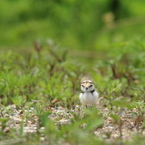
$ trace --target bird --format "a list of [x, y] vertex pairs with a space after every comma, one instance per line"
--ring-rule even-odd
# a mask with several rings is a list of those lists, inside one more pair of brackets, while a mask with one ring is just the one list
[[87, 107], [89, 106], [96, 105], [97, 105], [97, 103], [99, 96], [98, 92], [96, 91], [92, 80], [88, 79], [84, 79], [83, 81], [82, 79], [81, 85], [81, 89], [82, 91], [79, 96], [80, 102]]

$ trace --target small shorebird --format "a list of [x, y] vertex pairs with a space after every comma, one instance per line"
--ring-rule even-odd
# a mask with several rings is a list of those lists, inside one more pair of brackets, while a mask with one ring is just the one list
[[98, 100], [99, 95], [98, 94], [96, 90], [95, 92], [95, 88], [93, 82], [89, 79], [84, 79], [81, 83], [81, 89], [82, 91], [79, 96], [80, 100], [81, 103], [87, 107], [88, 106], [92, 105], [96, 105]]

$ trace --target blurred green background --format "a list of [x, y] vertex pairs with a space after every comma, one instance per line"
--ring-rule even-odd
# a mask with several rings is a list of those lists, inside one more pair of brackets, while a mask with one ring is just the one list
[[[144, 114], [145, 110], [145, 52], [145, 0], [48, 0], [0, 0], [0, 111], [0, 144], [5, 144], [9, 139], [13, 139], [9, 144], [18, 139], [22, 140], [23, 144], [35, 145], [38, 144], [67, 144], [71, 145], [82, 144], [86, 145], [107, 144], [122, 144], [130, 145], [134, 144], [144, 145], [144, 140], [145, 118]], [[80, 79], [86, 74], [92, 77], [98, 92], [101, 99], [101, 104], [97, 111], [92, 109], [82, 117], [79, 107], [75, 107], [79, 103], [80, 83]], [[37, 129], [36, 133], [28, 133], [24, 132], [23, 126], [27, 127], [27, 125], [36, 123]], [[70, 119], [71, 125], [57, 123], [57, 121]], [[131, 137], [134, 141], [124, 143], [125, 139], [124, 134]], [[104, 122], [102, 119], [106, 120], [107, 116], [115, 121], [107, 122], [103, 127]], [[13, 122], [11, 118], [18, 115], [18, 119], [23, 118], [18, 122]], [[120, 136], [115, 139], [112, 135], [115, 132], [119, 132]], [[48, 116], [52, 111], [54, 119], [52, 122]], [[63, 106], [65, 114], [59, 109], [59, 106]], [[53, 112], [53, 107], [58, 109], [59, 112]], [[96, 134], [97, 129], [102, 129], [99, 134]], [[45, 127], [45, 131], [41, 131], [41, 127]], [[130, 129], [130, 133], [124, 131]], [[44, 136], [45, 141], [40, 140]], [[30, 107], [35, 109], [29, 111]], [[113, 140], [117, 142], [109, 142]], [[60, 116], [56, 119], [55, 116]], [[9, 105], [14, 104], [14, 106]]]
[[116, 43], [121, 45], [127, 42], [134, 40], [143, 39], [145, 32], [145, 4], [144, 0], [104, 0], [64, 0], [1, 0], [0, 3], [0, 48], [16, 47], [20, 48], [25, 47], [32, 47], [34, 41], [40, 41], [44, 43], [49, 39], [51, 39], [55, 42], [65, 47], [73, 49], [78, 49], [101, 50], [99, 51], [107, 50], [112, 47]]

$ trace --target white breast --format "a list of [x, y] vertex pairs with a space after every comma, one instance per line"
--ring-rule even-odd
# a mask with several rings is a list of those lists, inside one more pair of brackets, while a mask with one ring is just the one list
[[85, 92], [80, 94], [79, 97], [82, 104], [86, 105], [90, 105], [97, 104], [98, 96], [98, 94], [95, 90], [93, 93], [89, 92]]

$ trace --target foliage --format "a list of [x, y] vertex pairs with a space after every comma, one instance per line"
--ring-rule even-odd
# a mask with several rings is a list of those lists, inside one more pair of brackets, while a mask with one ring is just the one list
[[[93, 0], [88, 1], [82, 0], [13, 0], [0, 1], [0, 30], [2, 35], [0, 35], [0, 131], [0, 144], [28, 144], [30, 145], [43, 144], [89, 145], [94, 145], [99, 144], [103, 145], [112, 144], [120, 144], [129, 145], [136, 144], [140, 145], [144, 144], [145, 114], [145, 95], [144, 91], [145, 85], [145, 45], [144, 41], [145, 25], [144, 16], [145, 12], [143, 0], [137, 1], [105, 0], [101, 1]], [[80, 108], [80, 103], [78, 97], [80, 90], [80, 80], [82, 76], [87, 74], [91, 76], [99, 93], [100, 98], [100, 102], [97, 108]], [[127, 140], [124, 139], [124, 127], [128, 128], [135, 134]], [[109, 127], [114, 129], [112, 132], [108, 131], [105, 123], [108, 118], [112, 121]], [[36, 129], [31, 133], [25, 131], [29, 125]], [[115, 139], [111, 135], [117, 130], [119, 135]], [[102, 135], [100, 131], [105, 130]]]
[[73, 49], [101, 49], [106, 50], [110, 46], [110, 42], [113, 43], [129, 40], [137, 38], [144, 38], [145, 27], [144, 26], [144, 17], [143, 17], [145, 13], [143, 0], [138, 1], [132, 0], [130, 3], [130, 0], [123, 1], [119, 0], [102, 0], [104, 1], [94, 0], [87, 1], [81, 0], [78, 1], [76, 0], [22, 0], [21, 1], [15, 0], [11, 1], [9, 0], [0, 1], [0, 30], [2, 35], [0, 37], [0, 46], [22, 46], [20, 47], [32, 46], [32, 42], [38, 39], [45, 41], [47, 38], [51, 38], [64, 46], [69, 47]]
[[[99, 128], [101, 128], [106, 117], [110, 117], [114, 119], [114, 124], [119, 126], [120, 138], [122, 138], [122, 132], [121, 130], [123, 123], [120, 115], [122, 111], [128, 109], [135, 120], [135, 125], [138, 130], [139, 126], [144, 127], [144, 100], [145, 96], [144, 91], [145, 84], [144, 82], [145, 78], [144, 63], [144, 53], [145, 45], [141, 42], [136, 42], [134, 45], [128, 44], [122, 47], [115, 46], [113, 53], [110, 51], [106, 57], [111, 57], [107, 61], [106, 59], [98, 61], [84, 61], [83, 59], [75, 60], [69, 56], [68, 58], [67, 50], [49, 41], [49, 45], [42, 47], [39, 43], [35, 43], [35, 49], [28, 52], [23, 52], [19, 53], [10, 51], [0, 54], [0, 96], [1, 120], [0, 118], [1, 126], [0, 132], [1, 136], [0, 140], [3, 141], [6, 139], [13, 139], [24, 144], [37, 144], [41, 142], [43, 144], [47, 143], [52, 144], [62, 144], [66, 143], [70, 144], [107, 144], [104, 139], [94, 135], [94, 131]], [[93, 77], [101, 98], [102, 95], [101, 105], [109, 109], [109, 113], [104, 114], [101, 109], [90, 108], [84, 110], [85, 113], [83, 117], [77, 111], [71, 112], [79, 103], [78, 99], [78, 95], [80, 91], [79, 84], [82, 75], [87, 73]], [[51, 108], [60, 106], [66, 109], [74, 117], [70, 118], [70, 123], [61, 125], [56, 123], [58, 120], [53, 120], [47, 116], [51, 116], [52, 112]], [[13, 114], [12, 104], [16, 105], [16, 109], [21, 110], [22, 118], [19, 132], [12, 128], [8, 130], [9, 118], [6, 114]], [[23, 134], [24, 122], [30, 120], [35, 121], [34, 117], [35, 115], [38, 121], [38, 127], [36, 133], [30, 134]], [[131, 141], [135, 143], [138, 138], [142, 138], [141, 133]], [[41, 135], [45, 136], [45, 141], [40, 141]], [[124, 142], [124, 144], [131, 144], [131, 142]], [[32, 108], [34, 109], [31, 111], [26, 111]], [[139, 112], [134, 111], [135, 107]], [[59, 112], [56, 114], [61, 116], [61, 114]], [[45, 130], [41, 128], [45, 126]], [[141, 140], [138, 144], [142, 144]], [[67, 115], [62, 117], [67, 118]]]

